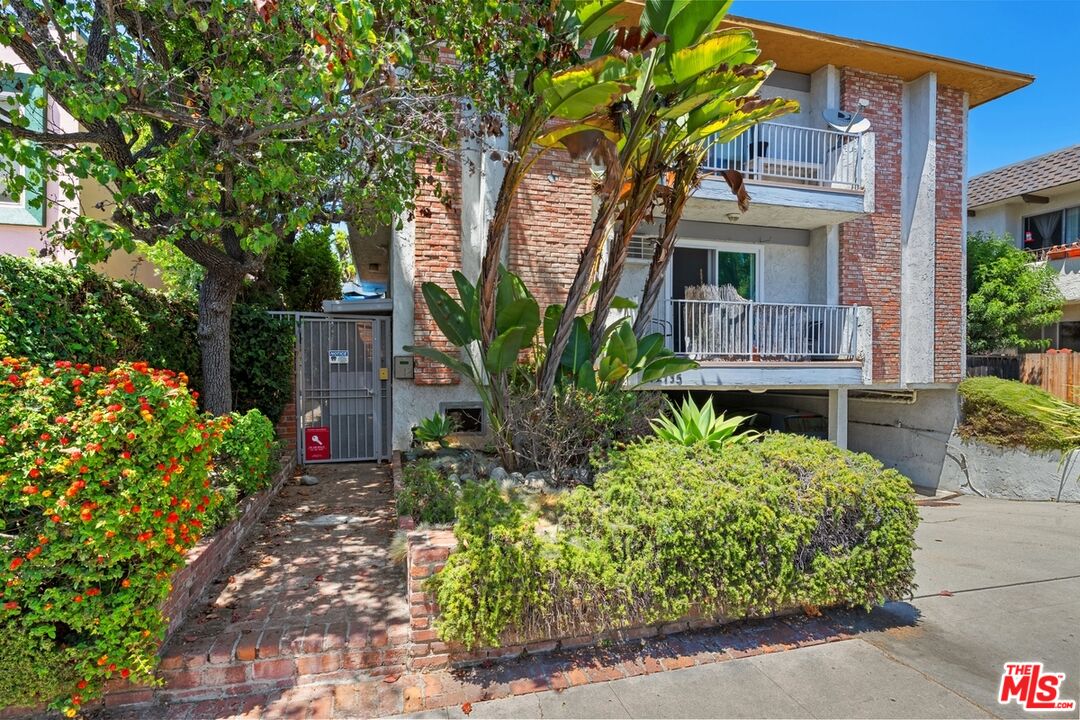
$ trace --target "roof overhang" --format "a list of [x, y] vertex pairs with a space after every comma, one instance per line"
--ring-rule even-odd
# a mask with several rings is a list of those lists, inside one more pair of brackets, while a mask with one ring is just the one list
[[[995, 68], [863, 40], [859, 40], [742, 17], [728, 15], [721, 27], [745, 27], [752, 30], [762, 50], [762, 58], [775, 61], [779, 68], [808, 75], [826, 65], [845, 66], [892, 76], [911, 81], [931, 72], [936, 72], [939, 84], [968, 92], [969, 107], [975, 107], [1027, 86], [1035, 80], [1033, 75]], [[637, 22], [645, 0], [630, 0], [638, 10], [632, 18], [629, 14], [626, 21]]]

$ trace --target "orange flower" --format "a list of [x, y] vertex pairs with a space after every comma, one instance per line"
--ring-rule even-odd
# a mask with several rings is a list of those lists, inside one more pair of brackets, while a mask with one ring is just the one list
[[23, 563], [24, 559], [19, 557], [15, 557], [10, 564], [10, 570], [13, 571], [17, 570]]

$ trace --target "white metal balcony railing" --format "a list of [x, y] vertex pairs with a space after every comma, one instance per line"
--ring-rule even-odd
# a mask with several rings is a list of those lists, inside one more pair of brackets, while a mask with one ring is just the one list
[[862, 134], [766, 122], [755, 126], [730, 142], [715, 145], [710, 149], [703, 169], [707, 172], [728, 169], [739, 170], [748, 180], [807, 185], [831, 189], [862, 190]]
[[677, 354], [697, 360], [847, 361], [856, 359], [858, 338], [858, 307], [852, 306], [785, 304], [699, 300], [668, 300], [661, 308], [662, 316], [653, 318], [654, 329], [664, 332], [668, 348]]

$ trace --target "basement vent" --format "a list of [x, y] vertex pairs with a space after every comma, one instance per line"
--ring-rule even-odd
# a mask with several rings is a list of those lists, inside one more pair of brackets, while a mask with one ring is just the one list
[[893, 391], [877, 390], [860, 390], [858, 391], [849, 391], [849, 400], [862, 400], [876, 402], [881, 402], [899, 404], [914, 404], [917, 400], [917, 390], [897, 390]]
[[634, 235], [630, 242], [628, 258], [634, 260], [638, 260], [651, 261], [657, 244], [656, 238], [642, 235]]

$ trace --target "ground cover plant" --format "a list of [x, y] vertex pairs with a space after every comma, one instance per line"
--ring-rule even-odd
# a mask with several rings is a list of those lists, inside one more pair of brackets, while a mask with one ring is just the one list
[[1067, 409], [1070, 404], [1059, 400], [1041, 388], [1021, 382], [991, 377], [972, 377], [960, 382], [959, 391], [962, 402], [962, 420], [957, 429], [961, 436], [1003, 447], [1024, 447], [1036, 451], [1067, 450], [1077, 446], [1076, 429], [1061, 412], [1062, 403]]
[[0, 707], [48, 703], [72, 716], [113, 677], [150, 683], [166, 622], [158, 607], [170, 591], [170, 575], [184, 564], [186, 552], [223, 517], [224, 488], [233, 496], [265, 486], [272, 467], [272, 428], [262, 415], [211, 417], [200, 412], [182, 373], [151, 368], [145, 363], [121, 363], [112, 368], [60, 361], [47, 368], [7, 357], [0, 378], [0, 669], [6, 672], [0, 687]]
[[459, 484], [443, 473], [428, 459], [423, 459], [405, 466], [403, 473], [403, 487], [397, 498], [398, 515], [405, 515], [413, 517], [421, 523], [434, 524], [444, 524], [453, 522], [455, 517], [455, 508], [460, 492]]
[[455, 529], [459, 547], [431, 582], [441, 613], [437, 626], [441, 637], [469, 647], [602, 632], [608, 629], [676, 620], [693, 613], [732, 618], [803, 606], [868, 606], [909, 595], [914, 587], [913, 534], [918, 520], [907, 479], [865, 455], [842, 450], [827, 442], [793, 435], [767, 434], [757, 442], [730, 444], [719, 450], [702, 443], [689, 446], [652, 437], [612, 452], [591, 487], [582, 486], [563, 496], [556, 509], [557, 527], [553, 534], [536, 533], [536, 519], [517, 498], [499, 492], [494, 483], [476, 483], [464, 488]]

